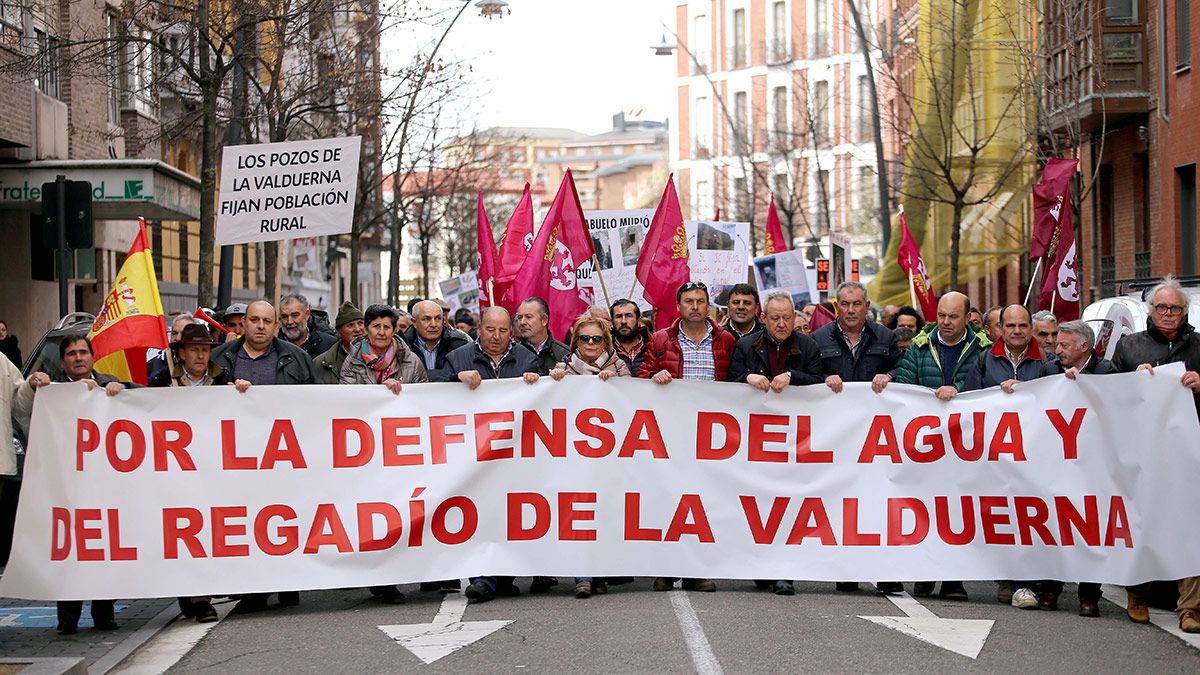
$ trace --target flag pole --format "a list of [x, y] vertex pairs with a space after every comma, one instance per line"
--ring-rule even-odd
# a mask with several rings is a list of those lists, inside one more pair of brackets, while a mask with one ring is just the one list
[[909, 287], [910, 291], [910, 301], [913, 308], [918, 308], [917, 300], [915, 292], [915, 284], [913, 272], [910, 270], [908, 274]]
[[1031, 297], [1032, 291], [1035, 286], [1035, 282], [1037, 279], [1043, 263], [1044, 255], [1038, 259], [1031, 277], [1030, 284], [1025, 297], [1023, 305], [1028, 306]]
[[489, 299], [489, 306], [495, 306], [494, 293], [494, 279], [489, 278], [487, 281], [487, 288]]
[[606, 306], [611, 306], [611, 304], [602, 273], [599, 266], [597, 257], [594, 252], [591, 258], [593, 264], [593, 268], [596, 273], [600, 283], [605, 300]]
[[1058, 295], [1057, 287], [1052, 294], [1051, 299], [1049, 311], [1054, 314], [1055, 301]]

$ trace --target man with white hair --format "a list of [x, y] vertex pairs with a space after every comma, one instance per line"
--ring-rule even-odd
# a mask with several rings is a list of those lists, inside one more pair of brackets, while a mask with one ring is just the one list
[[1059, 330], [1056, 317], [1053, 313], [1043, 310], [1032, 315], [1034, 337], [1043, 353], [1048, 356], [1054, 353]]
[[[1118, 372], [1143, 371], [1153, 373], [1156, 366], [1170, 363], [1183, 362], [1187, 371], [1181, 376], [1181, 384], [1193, 392], [1198, 413], [1200, 413], [1200, 337], [1187, 320], [1189, 300], [1179, 283], [1169, 275], [1146, 296], [1149, 313], [1146, 330], [1120, 339], [1116, 346], [1113, 362]], [[1189, 633], [1200, 633], [1200, 577], [1189, 577], [1178, 581], [1179, 595], [1176, 610], [1179, 617], [1180, 629]], [[1149, 623], [1148, 597], [1150, 582], [1127, 588], [1127, 612], [1131, 620], [1138, 623]]]

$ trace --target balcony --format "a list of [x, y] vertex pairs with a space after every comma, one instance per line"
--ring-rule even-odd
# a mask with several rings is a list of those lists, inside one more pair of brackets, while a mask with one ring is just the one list
[[1135, 253], [1135, 278], [1140, 280], [1151, 278], [1151, 253], [1148, 251], [1139, 251]]
[[1046, 36], [1051, 55], [1044, 62], [1045, 93], [1051, 128], [1059, 129], [1077, 124], [1082, 132], [1094, 131], [1104, 124], [1110, 125], [1149, 112], [1152, 100], [1147, 74], [1145, 25], [1106, 25], [1101, 12], [1093, 20], [1093, 27], [1071, 36], [1060, 30], [1051, 32]]

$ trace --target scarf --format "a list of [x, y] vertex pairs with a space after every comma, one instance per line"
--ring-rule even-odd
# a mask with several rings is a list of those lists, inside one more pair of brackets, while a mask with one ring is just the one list
[[393, 338], [386, 352], [382, 355], [377, 355], [372, 351], [368, 340], [364, 339], [361, 344], [359, 354], [362, 360], [369, 370], [374, 371], [377, 383], [382, 383], [398, 371], [397, 354], [398, 349], [396, 340]]
[[596, 375], [612, 363], [614, 353], [604, 354], [599, 357], [596, 364], [589, 363], [583, 359], [576, 353], [572, 353], [567, 364], [569, 368], [578, 374], [585, 375], [585, 374]]

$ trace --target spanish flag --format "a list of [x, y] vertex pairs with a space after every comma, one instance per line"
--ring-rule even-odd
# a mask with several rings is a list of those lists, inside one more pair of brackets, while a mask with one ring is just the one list
[[147, 384], [146, 350], [151, 348], [164, 349], [168, 347], [164, 313], [159, 293], [144, 219], [139, 217], [139, 231], [88, 335], [92, 343], [95, 360], [95, 371], [114, 376], [120, 381]]

